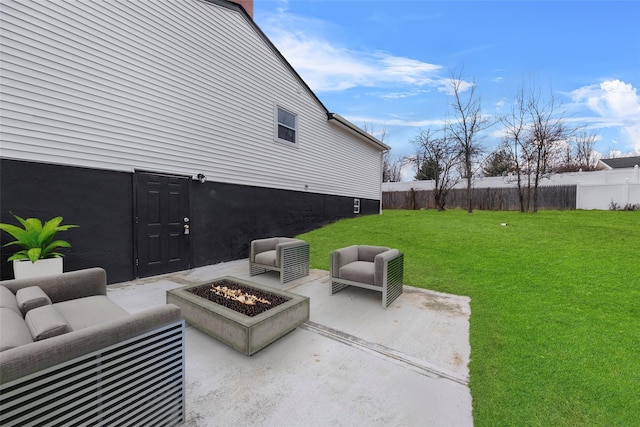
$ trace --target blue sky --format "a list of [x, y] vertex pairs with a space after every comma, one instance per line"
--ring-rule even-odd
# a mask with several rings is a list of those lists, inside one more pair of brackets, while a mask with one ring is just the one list
[[[254, 18], [256, 22], [331, 112], [335, 112], [362, 127], [364, 122], [378, 129], [386, 129], [385, 143], [391, 146], [393, 157], [409, 156], [415, 152], [412, 140], [421, 128], [439, 124], [450, 111], [451, 96], [446, 91], [448, 77], [462, 71], [466, 81], [475, 83], [482, 100], [482, 113], [495, 117], [505, 111], [521, 87], [531, 81], [545, 93], [553, 93], [569, 120], [587, 127], [600, 136], [595, 149], [605, 156], [640, 154], [640, 1], [480, 1], [304, 0], [254, 0]], [[490, 151], [499, 139], [499, 125], [495, 125], [483, 143]]]

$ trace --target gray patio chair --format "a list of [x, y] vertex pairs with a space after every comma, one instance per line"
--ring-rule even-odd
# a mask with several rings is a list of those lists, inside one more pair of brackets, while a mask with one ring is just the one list
[[250, 255], [250, 276], [252, 276], [270, 271], [276, 271], [280, 272], [280, 282], [281, 284], [309, 275], [309, 244], [303, 240], [281, 237], [275, 237], [273, 238], [259, 239], [251, 242]]
[[354, 286], [377, 291], [382, 293], [382, 307], [386, 309], [403, 291], [403, 269], [404, 255], [396, 249], [385, 247], [375, 246], [355, 245], [336, 250], [332, 253], [330, 259], [331, 295], [349, 286]]

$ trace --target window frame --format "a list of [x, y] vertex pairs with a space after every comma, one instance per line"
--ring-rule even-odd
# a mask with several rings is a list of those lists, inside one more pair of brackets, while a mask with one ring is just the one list
[[354, 209], [353, 213], [355, 214], [359, 214], [360, 213], [361, 203], [360, 199], [358, 198], [354, 198]]
[[[299, 134], [299, 116], [290, 109], [276, 103], [274, 106], [274, 141], [288, 145], [293, 146], [298, 146]], [[279, 111], [281, 110], [284, 112], [293, 116], [294, 120], [294, 128], [293, 128], [286, 124], [279, 121]], [[280, 125], [288, 129], [293, 130], [294, 134], [294, 141], [292, 141], [285, 139], [279, 137], [279, 131]]]

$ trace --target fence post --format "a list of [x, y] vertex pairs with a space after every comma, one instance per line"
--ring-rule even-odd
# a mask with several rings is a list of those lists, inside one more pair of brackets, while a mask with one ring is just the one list
[[625, 207], [629, 205], [630, 203], [630, 182], [629, 178], [626, 178], [625, 181]]
[[577, 182], [576, 180], [576, 209], [581, 209], [581, 187], [579, 179]]
[[635, 165], [634, 168], [633, 174], [634, 180], [634, 182], [639, 183], [640, 183], [640, 169], [639, 165]]

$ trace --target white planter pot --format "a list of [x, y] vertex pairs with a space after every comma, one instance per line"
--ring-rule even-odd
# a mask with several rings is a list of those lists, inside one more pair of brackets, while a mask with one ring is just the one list
[[33, 263], [29, 260], [13, 260], [13, 270], [15, 279], [21, 279], [45, 276], [50, 275], [61, 274], [63, 271], [63, 258], [59, 257], [55, 258], [40, 259]]

